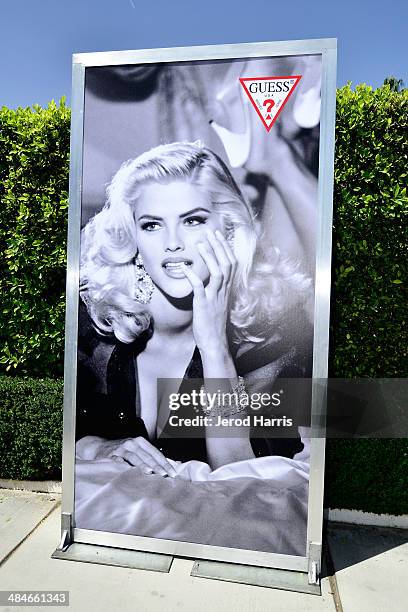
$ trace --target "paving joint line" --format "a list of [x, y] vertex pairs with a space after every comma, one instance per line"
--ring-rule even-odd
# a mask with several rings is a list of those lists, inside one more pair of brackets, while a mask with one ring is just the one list
[[50, 509], [47, 513], [33, 528], [10, 552], [0, 561], [0, 568], [5, 564], [14, 553], [35, 531], [50, 515], [61, 503], [59, 500], [56, 500], [54, 505]]
[[330, 549], [326, 534], [326, 540], [323, 546], [324, 554], [328, 576], [331, 593], [332, 594], [336, 610], [336, 612], [344, 612], [340, 596], [340, 594], [337, 582], [334, 565], [330, 550]]

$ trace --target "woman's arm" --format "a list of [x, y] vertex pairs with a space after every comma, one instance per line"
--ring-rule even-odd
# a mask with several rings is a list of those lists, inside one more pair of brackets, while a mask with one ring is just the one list
[[284, 139], [281, 137], [276, 139], [276, 150], [271, 177], [274, 185], [288, 213], [293, 226], [298, 236], [300, 244], [303, 249], [305, 258], [305, 267], [308, 274], [313, 278], [315, 270], [315, 240], [317, 228], [317, 181], [305, 165], [301, 165], [300, 159], [296, 157], [295, 153]]
[[[208, 393], [231, 392], [238, 381], [237, 373], [228, 346], [226, 327], [228, 312], [229, 295], [236, 268], [236, 260], [225, 238], [220, 231], [212, 232], [210, 229], [207, 233], [207, 243], [198, 243], [198, 249], [210, 272], [210, 280], [206, 288], [198, 276], [190, 269], [186, 268], [185, 273], [193, 288], [193, 334], [202, 359], [205, 391]], [[225, 464], [254, 457], [249, 438], [249, 428], [226, 426], [226, 437], [218, 437], [221, 429], [217, 427], [217, 436], [214, 436], [214, 427], [206, 427], [206, 439], [207, 453], [210, 465], [215, 469]]]
[[[229, 425], [217, 426], [216, 431], [213, 426], [206, 427], [206, 445], [209, 462], [212, 468], [216, 469], [226, 464], [253, 458], [254, 456], [249, 437], [250, 427]], [[238, 376], [230, 352], [225, 349], [212, 354], [204, 350], [201, 355], [202, 357], [205, 391], [209, 393], [230, 393], [238, 382]], [[228, 418], [229, 423], [233, 423], [234, 417], [242, 419], [244, 413], [241, 412]], [[225, 437], [222, 437], [222, 430], [225, 430]]]
[[[278, 206], [282, 206], [287, 215], [286, 219], [282, 217], [279, 224], [280, 234], [287, 240], [281, 223], [289, 223], [294, 231], [294, 238], [298, 243], [298, 248], [293, 244], [294, 251], [300, 253], [303, 264], [303, 271], [313, 278], [315, 265], [315, 237], [317, 229], [317, 180], [306, 166], [301, 158], [282, 135], [277, 124], [267, 139], [262, 140], [263, 145], [252, 146], [245, 168], [251, 174], [269, 177], [270, 184], [266, 190], [264, 207], [260, 219], [263, 227], [267, 227], [269, 223], [273, 223], [268, 234], [272, 236], [277, 223]], [[275, 238], [276, 246], [280, 247], [278, 234]]]

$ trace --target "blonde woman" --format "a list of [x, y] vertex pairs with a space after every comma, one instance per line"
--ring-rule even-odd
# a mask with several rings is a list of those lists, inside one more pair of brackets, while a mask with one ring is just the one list
[[[157, 378], [179, 379], [181, 390], [190, 380], [210, 387], [212, 379], [222, 379], [229, 390], [242, 389], [242, 374], [249, 385], [256, 379], [268, 380], [271, 386], [278, 375], [303, 376], [307, 373], [307, 352], [296, 339], [296, 326], [307, 324], [300, 314], [309, 296], [311, 282], [277, 254], [274, 262], [264, 261], [259, 246], [252, 212], [224, 162], [201, 143], [180, 142], [159, 146], [122, 165], [108, 187], [106, 206], [84, 227], [81, 246], [81, 295], [87, 314], [82, 313], [82, 322], [89, 317], [97, 334], [107, 336], [113, 346], [105, 367], [98, 367], [90, 339], [92, 332], [82, 333], [82, 350], [79, 370], [77, 432], [83, 457], [87, 448], [97, 444], [97, 457], [118, 457], [148, 473], [172, 476], [176, 473], [167, 458], [179, 460], [198, 459], [207, 461], [211, 468], [273, 452], [273, 445], [251, 439], [250, 429], [241, 427], [236, 436], [230, 427], [226, 436], [213, 436], [203, 428], [201, 437], [175, 439], [158, 437], [158, 415], [168, 413], [168, 398], [157, 394]], [[193, 416], [192, 407], [184, 407], [184, 413]], [[306, 346], [309, 338], [306, 331], [302, 337]], [[98, 381], [92, 389], [91, 377]], [[300, 450], [296, 439], [294, 448]]]

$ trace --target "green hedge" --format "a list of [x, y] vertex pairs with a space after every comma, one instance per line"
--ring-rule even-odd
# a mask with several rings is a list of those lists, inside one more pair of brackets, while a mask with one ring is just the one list
[[337, 100], [333, 249], [333, 282], [332, 287], [330, 367], [332, 377], [403, 377], [408, 375], [408, 331], [406, 318], [408, 253], [408, 196], [407, 192], [408, 150], [407, 136], [408, 124], [408, 90], [398, 93], [392, 92], [387, 85], [374, 91], [364, 84], [354, 91], [348, 86], [338, 90]]
[[[330, 375], [340, 377], [407, 377], [407, 328], [405, 315], [407, 299], [407, 143], [408, 91], [394, 92], [387, 85], [374, 91], [368, 86], [344, 86], [337, 94], [336, 144], [330, 360]], [[3, 108], [0, 112], [0, 249], [4, 249], [6, 257], [0, 264], [1, 328], [0, 367], [5, 371], [19, 375], [59, 377], [62, 369], [66, 217], [68, 165], [69, 111], [63, 103], [58, 107], [10, 110]], [[47, 477], [58, 472], [60, 464], [62, 385], [59, 381], [14, 380], [2, 377], [0, 389], [0, 447], [8, 449], [0, 459], [0, 477], [33, 478]], [[408, 513], [407, 472], [408, 440], [330, 440], [327, 445], [326, 506], [397, 514]]]
[[325, 481], [325, 506], [332, 508], [340, 508], [360, 510], [368, 512], [391, 514], [408, 514], [408, 439], [361, 439], [359, 440], [332, 440], [328, 441]]
[[69, 131], [70, 111], [62, 100], [59, 106], [52, 102], [46, 110], [39, 107], [13, 110], [3, 107], [0, 111], [0, 251], [2, 255], [0, 262], [0, 366], [2, 371], [34, 376], [58, 376], [62, 375], [65, 301], [65, 264], [68, 194]]
[[28, 378], [24, 379], [13, 377], [0, 376], [0, 477], [4, 478], [25, 479], [36, 479], [59, 478], [61, 474], [62, 419], [62, 412], [63, 384], [61, 380], [48, 380]]
[[[333, 264], [330, 343], [330, 375], [336, 377], [406, 377], [408, 372], [407, 354], [408, 348], [407, 319], [407, 238], [408, 222], [407, 166], [408, 90], [396, 94], [387, 86], [374, 90], [364, 85], [352, 90], [348, 85], [337, 91], [336, 143], [334, 201]], [[398, 514], [408, 513], [408, 440], [329, 440], [327, 444], [326, 479], [326, 506]]]

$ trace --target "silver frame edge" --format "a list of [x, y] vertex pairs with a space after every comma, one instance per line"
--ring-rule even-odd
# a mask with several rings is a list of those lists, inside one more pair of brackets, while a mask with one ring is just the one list
[[325, 49], [336, 49], [337, 39], [329, 38], [318, 39], [283, 41], [244, 43], [183, 47], [179, 47], [101, 52], [79, 53], [73, 55], [73, 62], [81, 64], [86, 67], [140, 63], [148, 63], [186, 61], [196, 61], [222, 59], [231, 59], [243, 57], [253, 57], [307, 54], [320, 54]]
[[96, 531], [76, 528], [74, 532], [74, 541], [96, 545], [119, 547], [131, 550], [140, 550], [171, 555], [242, 564], [307, 572], [307, 558], [298, 556], [215, 546], [182, 541], [168, 540], [123, 534]]
[[[324, 49], [322, 56], [322, 98], [319, 155], [318, 210], [318, 222], [316, 252], [316, 272], [313, 357], [312, 409], [312, 430], [318, 428], [326, 414], [326, 396], [328, 369], [330, 306], [333, 204], [336, 94], [336, 73], [337, 47]], [[325, 452], [325, 439], [320, 435], [311, 438], [307, 542], [307, 555], [311, 543], [321, 545], [322, 541]]]
[[68, 218], [66, 304], [65, 345], [64, 376], [64, 406], [62, 470], [63, 478], [61, 512], [74, 515], [75, 435], [76, 413], [77, 354], [79, 279], [80, 236], [82, 180], [83, 140], [83, 126], [85, 79], [85, 67], [80, 64], [73, 64], [72, 81], [70, 157], [69, 201]]

